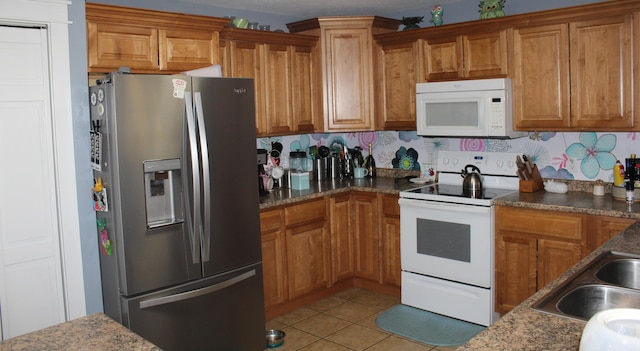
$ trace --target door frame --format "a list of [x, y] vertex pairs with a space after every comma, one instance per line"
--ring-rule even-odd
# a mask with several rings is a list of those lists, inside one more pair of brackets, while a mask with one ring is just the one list
[[76, 184], [76, 169], [72, 115], [69, 51], [69, 33], [68, 8], [72, 3], [67, 0], [49, 0], [45, 2], [34, 0], [0, 1], [0, 24], [19, 26], [41, 26], [47, 28], [50, 74], [50, 95], [53, 132], [54, 166], [56, 170], [56, 187], [60, 241], [63, 288], [65, 305], [65, 317], [67, 321], [86, 315], [86, 310], [80, 236], [80, 222], [78, 204], [78, 190]]

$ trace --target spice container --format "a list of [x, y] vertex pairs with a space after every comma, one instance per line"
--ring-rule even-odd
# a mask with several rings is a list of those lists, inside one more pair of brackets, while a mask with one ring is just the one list
[[593, 195], [596, 196], [604, 196], [605, 194], [605, 185], [604, 181], [600, 180], [598, 180], [594, 182], [593, 191]]

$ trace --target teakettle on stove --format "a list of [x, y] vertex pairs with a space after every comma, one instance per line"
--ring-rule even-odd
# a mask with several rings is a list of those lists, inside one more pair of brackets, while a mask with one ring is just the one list
[[477, 197], [481, 195], [483, 190], [483, 182], [482, 175], [479, 168], [474, 165], [469, 164], [461, 171], [461, 175], [464, 179], [462, 184], [464, 194], [471, 197]]

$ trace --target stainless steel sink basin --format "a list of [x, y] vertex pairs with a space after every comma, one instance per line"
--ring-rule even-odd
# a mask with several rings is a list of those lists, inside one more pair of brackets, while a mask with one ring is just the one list
[[614, 308], [640, 308], [640, 256], [626, 253], [609, 251], [603, 253], [582, 269], [574, 274], [567, 280], [533, 304], [532, 308], [545, 312], [565, 317], [583, 320], [588, 320], [596, 313], [603, 310]]
[[634, 289], [640, 289], [640, 259], [617, 259], [606, 263], [601, 266], [595, 274], [597, 278], [605, 282], [616, 285]]
[[613, 308], [636, 308], [640, 309], [640, 291], [636, 290], [604, 285], [584, 285], [576, 288], [563, 295], [558, 301], [556, 306], [559, 311], [565, 314], [587, 320], [600, 311]]

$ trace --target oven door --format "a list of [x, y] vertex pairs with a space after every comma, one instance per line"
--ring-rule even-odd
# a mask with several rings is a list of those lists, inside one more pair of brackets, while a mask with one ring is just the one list
[[403, 271], [411, 272], [452, 281], [459, 282], [486, 288], [490, 288], [492, 284], [494, 234], [493, 234], [492, 207], [455, 204], [423, 200], [405, 199], [399, 199], [401, 223], [401, 266]]

